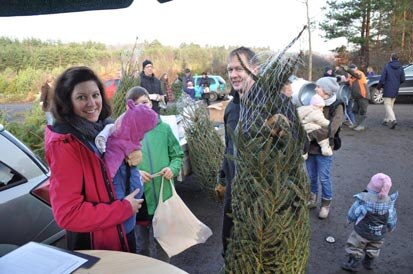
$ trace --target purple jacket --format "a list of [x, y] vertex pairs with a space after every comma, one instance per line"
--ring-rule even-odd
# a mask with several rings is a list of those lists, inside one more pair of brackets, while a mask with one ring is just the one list
[[125, 157], [133, 151], [138, 150], [142, 147], [140, 143], [146, 132], [155, 127], [158, 121], [158, 116], [156, 112], [144, 105], [140, 105], [136, 106], [132, 100], [128, 100], [128, 110], [121, 115], [115, 122], [112, 132], [108, 138], [107, 142], [106, 151], [104, 157], [104, 161], [108, 169], [111, 178], [113, 178]]

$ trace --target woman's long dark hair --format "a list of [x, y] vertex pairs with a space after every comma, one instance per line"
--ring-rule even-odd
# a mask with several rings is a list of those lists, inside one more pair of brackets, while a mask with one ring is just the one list
[[76, 85], [86, 81], [94, 81], [98, 86], [102, 99], [102, 109], [98, 120], [104, 120], [112, 114], [111, 106], [106, 96], [103, 84], [97, 75], [89, 68], [85, 66], [75, 66], [77, 67], [72, 67], [64, 71], [56, 80], [54, 90], [54, 96], [51, 108], [51, 111], [54, 117], [58, 122], [67, 123], [71, 123], [71, 117], [75, 116], [73, 109], [73, 105], [71, 100], [71, 96]]

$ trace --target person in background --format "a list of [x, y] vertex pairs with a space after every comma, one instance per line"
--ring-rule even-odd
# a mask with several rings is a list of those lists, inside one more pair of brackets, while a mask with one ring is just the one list
[[162, 89], [160, 79], [156, 78], [153, 72], [153, 65], [151, 61], [149, 60], [144, 60], [142, 64], [143, 71], [141, 72], [140, 77], [141, 82], [140, 85], [147, 90], [150, 95], [150, 98], [152, 102], [152, 108], [155, 112], [159, 113], [160, 111], [160, 102], [162, 102], [164, 106], [165, 104], [165, 97], [163, 92]]
[[203, 72], [200, 81], [199, 86], [201, 87], [202, 93], [202, 97], [207, 105], [208, 107], [210, 104], [210, 100], [209, 102], [210, 94], [210, 82], [208, 77], [207, 72]]
[[163, 94], [166, 94], [167, 101], [169, 102], [173, 102], [175, 99], [171, 86], [169, 83], [168, 75], [169, 74], [165, 73], [161, 76], [160, 80], [162, 85], [161, 86]]
[[193, 84], [193, 82], [189, 81], [188, 81], [186, 85], [186, 88], [184, 89], [185, 93], [189, 95], [191, 98], [191, 99], [195, 100], [195, 88]]
[[332, 68], [328, 66], [327, 65], [324, 69], [323, 77], [335, 77], [335, 74]]
[[371, 66], [368, 66], [367, 69], [367, 77], [371, 77], [376, 75], [375, 72]]
[[194, 79], [193, 77], [190, 69], [188, 68], [186, 68], [184, 72], [183, 83], [183, 87], [184, 91], [185, 89], [188, 85], [189, 80], [194, 86], [195, 82], [194, 84]]
[[[339, 88], [336, 78], [332, 77], [322, 77], [316, 81], [316, 93], [324, 99], [325, 105], [323, 112], [325, 117], [330, 121], [330, 125], [328, 129], [323, 127], [308, 133], [310, 143], [308, 153], [308, 157], [305, 163], [308, 175], [311, 183], [310, 188], [311, 192], [309, 202], [309, 207], [312, 208], [316, 207], [318, 192], [318, 184], [320, 181], [321, 187], [321, 206], [319, 214], [319, 219], [326, 219], [329, 214], [331, 203], [333, 199], [333, 183], [331, 177], [331, 169], [333, 162], [333, 156], [323, 156], [319, 142], [327, 138], [332, 139], [341, 126], [344, 115], [344, 102], [343, 102], [337, 98], [336, 94]], [[333, 149], [334, 151], [334, 146], [330, 143]]]
[[349, 223], [354, 223], [354, 228], [349, 237], [345, 246], [345, 250], [348, 256], [348, 261], [342, 264], [342, 268], [347, 271], [356, 272], [360, 269], [360, 261], [366, 270], [373, 270], [373, 260], [378, 257], [384, 244], [384, 239], [387, 231], [391, 232], [395, 229], [397, 221], [397, 214], [395, 204], [398, 196], [397, 192], [389, 196], [389, 192], [392, 185], [391, 179], [388, 175], [381, 173], [376, 173], [371, 179], [367, 186], [366, 190], [358, 194], [354, 195], [355, 201], [348, 212], [347, 218]]
[[352, 64], [349, 66], [350, 70], [350, 76], [349, 83], [351, 91], [351, 97], [353, 100], [353, 104], [352, 111], [356, 118], [356, 123], [348, 127], [355, 129], [353, 130], [357, 131], [361, 131], [366, 129], [367, 110], [369, 103], [369, 96], [367, 84], [367, 80], [363, 72], [359, 70], [355, 64]]
[[[67, 69], [59, 76], [55, 83], [55, 92], [51, 111], [55, 120], [54, 125], [46, 127], [45, 138], [45, 155], [51, 171], [50, 182], [50, 198], [54, 218], [59, 226], [66, 230], [67, 248], [71, 250], [94, 249], [127, 251], [135, 252], [128, 247], [134, 245], [130, 242], [133, 235], [125, 233], [123, 223], [134, 214], [138, 212], [143, 200], [134, 198], [140, 190], [135, 190], [122, 199], [117, 199], [113, 184], [106, 167], [95, 144], [95, 139], [98, 134], [107, 124], [112, 123], [110, 102], [106, 98], [103, 84], [94, 72], [88, 67], [80, 66]], [[141, 154], [135, 150], [125, 158], [130, 166], [137, 165]]]
[[293, 94], [292, 83], [290, 80], [286, 80], [288, 81], [286, 82], [281, 90], [281, 91], [286, 97], [291, 98]]
[[390, 59], [390, 60], [385, 66], [382, 71], [381, 76], [377, 88], [379, 90], [383, 89], [384, 104], [385, 112], [385, 116], [383, 120], [382, 124], [391, 128], [389, 129], [395, 129], [397, 122], [393, 109], [396, 98], [399, 92], [400, 85], [405, 81], [405, 76], [404, 71], [400, 62], [397, 53], [392, 53]]
[[[137, 224], [135, 228], [137, 251], [138, 254], [149, 256], [169, 263], [169, 257], [155, 239], [153, 234], [152, 219], [157, 206], [160, 193], [161, 184], [163, 180], [171, 180], [176, 176], [178, 176], [181, 169], [184, 153], [170, 126], [159, 119], [155, 128], [145, 134], [144, 140], [142, 142], [142, 151], [143, 159], [138, 167], [144, 183], [144, 201], [143, 206], [137, 216]], [[132, 100], [137, 105], [145, 105], [151, 108], [151, 102], [149, 95], [145, 89], [139, 87], [128, 91], [126, 95], [126, 100]], [[172, 190], [169, 184], [164, 184], [163, 193], [163, 200], [170, 198], [172, 194]]]
[[53, 98], [53, 93], [54, 93], [52, 84], [53, 86], [54, 77], [52, 76], [48, 76], [45, 82], [41, 87], [40, 101], [40, 105], [45, 114], [47, 125], [53, 125], [53, 120], [54, 122], [53, 116], [50, 110], [51, 105]]

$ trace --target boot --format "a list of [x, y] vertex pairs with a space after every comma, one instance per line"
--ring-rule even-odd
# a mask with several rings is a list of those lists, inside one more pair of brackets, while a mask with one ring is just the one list
[[321, 202], [321, 206], [319, 214], [318, 218], [319, 217], [321, 219], [326, 219], [328, 217], [331, 203], [331, 200], [323, 199], [322, 197]]
[[322, 154], [324, 156], [332, 156], [333, 154], [333, 152], [329, 144], [329, 140], [328, 138], [323, 140], [322, 140], [317, 143], [320, 145]]
[[341, 268], [348, 271], [353, 272], [358, 272], [360, 269], [360, 263], [361, 259], [355, 257], [351, 255], [350, 254], [348, 262], [342, 264]]
[[350, 126], [348, 127], [352, 129], [353, 129], [357, 127], [359, 124], [360, 120], [360, 116], [359, 114], [355, 114], [354, 112], [355, 122]]
[[360, 117], [360, 122], [357, 127], [354, 128], [355, 131], [361, 131], [366, 129], [366, 116], [360, 116], [361, 118]]
[[364, 260], [363, 258], [362, 263], [365, 269], [371, 270], [373, 269], [372, 265], [374, 260], [374, 257], [371, 257], [367, 255], [365, 255]]
[[309, 209], [312, 209], [317, 207], [316, 202], [317, 204], [317, 194], [316, 194], [312, 192], [310, 193], [310, 197], [308, 201], [307, 205]]

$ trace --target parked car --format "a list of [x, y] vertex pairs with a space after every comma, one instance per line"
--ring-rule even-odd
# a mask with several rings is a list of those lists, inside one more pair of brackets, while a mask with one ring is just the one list
[[[399, 95], [397, 96], [409, 96], [413, 95], [413, 64], [407, 64], [409, 65], [404, 65], [403, 67], [405, 74], [405, 82], [401, 84], [399, 91]], [[370, 92], [370, 101], [374, 104], [382, 104], [384, 100], [383, 97], [383, 90], [377, 90], [377, 85], [380, 79], [380, 75], [374, 75], [376, 76], [369, 77], [367, 78], [368, 82], [367, 84], [369, 88]]]
[[19, 246], [31, 241], [49, 244], [54, 244], [65, 235], [65, 231], [58, 227], [54, 219], [50, 205], [48, 188], [49, 184], [49, 167], [33, 153], [30, 149], [17, 139], [0, 124], [0, 167], [0, 244], [16, 245]]
[[104, 85], [105, 91], [106, 94], [109, 99], [112, 99], [116, 91], [118, 86], [119, 86], [120, 80], [119, 78], [115, 78], [113, 79], [109, 79], [104, 81]]
[[[225, 97], [226, 95], [226, 83], [224, 79], [221, 76], [217, 75], [208, 75], [208, 79], [210, 84], [210, 99], [208, 99], [212, 102]], [[201, 75], [195, 75], [197, 76], [193, 76], [194, 80], [195, 92], [195, 97], [197, 98], [201, 98], [202, 92], [202, 88], [200, 87]]]

